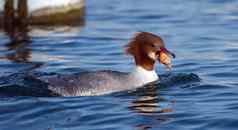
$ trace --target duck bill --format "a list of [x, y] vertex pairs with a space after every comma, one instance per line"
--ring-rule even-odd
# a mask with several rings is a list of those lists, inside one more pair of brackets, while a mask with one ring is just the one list
[[165, 48], [163, 48], [162, 51], [163, 52], [165, 53], [169, 56], [173, 58], [176, 58], [176, 55], [170, 51]]
[[158, 59], [160, 63], [164, 65], [168, 70], [171, 70], [172, 69], [171, 58], [175, 58], [176, 57], [175, 54], [169, 51], [165, 48], [164, 48], [160, 51], [159, 58]]

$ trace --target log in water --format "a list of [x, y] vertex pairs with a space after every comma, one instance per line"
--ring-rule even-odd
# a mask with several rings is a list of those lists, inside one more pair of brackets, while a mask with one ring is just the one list
[[22, 24], [37, 25], [69, 25], [67, 24], [74, 25], [80, 25], [84, 23], [84, 1], [82, 0], [46, 0], [42, 1], [36, 0], [6, 0], [0, 2], [0, 19], [1, 27], [5, 26], [9, 26], [9, 25], [18, 23]]

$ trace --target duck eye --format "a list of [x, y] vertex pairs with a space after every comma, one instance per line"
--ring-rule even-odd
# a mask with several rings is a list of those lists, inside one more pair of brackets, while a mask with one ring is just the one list
[[156, 46], [154, 44], [150, 44], [152, 45], [150, 46], [154, 48]]

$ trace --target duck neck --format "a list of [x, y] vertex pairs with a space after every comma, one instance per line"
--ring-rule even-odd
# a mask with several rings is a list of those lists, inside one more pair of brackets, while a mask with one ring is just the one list
[[142, 53], [142, 54], [135, 55], [134, 57], [136, 65], [139, 66], [148, 71], [154, 71], [154, 69], [155, 61], [147, 56], [147, 55]]
[[148, 69], [141, 67], [143, 66], [136, 66], [132, 72], [130, 73], [132, 74], [130, 74], [133, 79], [134, 82], [140, 86], [143, 85], [153, 82], [159, 79], [158, 75], [157, 74], [154, 69], [152, 70], [146, 70]]

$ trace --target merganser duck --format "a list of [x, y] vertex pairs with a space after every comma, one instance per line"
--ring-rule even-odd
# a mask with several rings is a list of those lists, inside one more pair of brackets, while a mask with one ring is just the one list
[[51, 76], [39, 77], [40, 80], [48, 84], [48, 89], [57, 94], [63, 96], [87, 96], [107, 94], [109, 93], [116, 92], [124, 90], [134, 89], [155, 81], [159, 80], [159, 78], [155, 71], [155, 65], [156, 61], [158, 61], [165, 66], [170, 69], [171, 67], [171, 57], [175, 58], [175, 54], [172, 53], [166, 49], [163, 40], [158, 36], [154, 34], [147, 32], [138, 32], [125, 47], [126, 54], [132, 55], [135, 61], [136, 66], [135, 66], [133, 71], [129, 73], [118, 72], [114, 71], [102, 71], [90, 72], [82, 73], [78, 75], [77, 74], [73, 75], [63, 75]]

